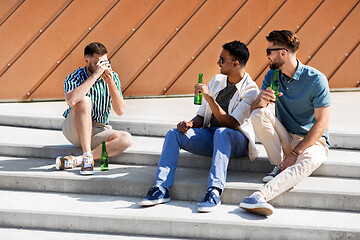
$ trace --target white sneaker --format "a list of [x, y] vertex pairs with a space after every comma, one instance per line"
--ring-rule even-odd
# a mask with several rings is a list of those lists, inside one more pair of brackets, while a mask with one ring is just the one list
[[58, 170], [71, 169], [76, 167], [77, 165], [78, 157], [76, 157], [69, 155], [71, 156], [64, 156], [66, 157], [58, 156], [56, 159], [56, 169]]
[[94, 162], [93, 157], [92, 155], [86, 155], [88, 156], [84, 156], [83, 159], [81, 166], [80, 174], [83, 175], [90, 175], [94, 174], [94, 169], [93, 171], [94, 166]]

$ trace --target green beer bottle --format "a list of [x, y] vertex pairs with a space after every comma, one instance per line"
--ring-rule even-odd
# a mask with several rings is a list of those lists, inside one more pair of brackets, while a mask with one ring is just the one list
[[273, 90], [276, 97], [276, 101], [275, 99], [274, 103], [278, 102], [279, 96], [279, 90], [280, 86], [279, 81], [279, 69], [275, 69], [274, 71], [274, 75], [273, 82], [271, 84], [270, 88]]
[[[194, 100], [194, 104], [199, 105], [203, 104], [202, 103], [202, 93], [198, 93], [197, 95], [195, 92]], [[198, 83], [202, 84], [202, 82], [203, 74], [201, 73], [199, 73]]]
[[108, 154], [106, 150], [106, 146], [104, 140], [102, 143], [102, 151], [100, 159], [101, 163], [101, 171], [108, 171], [109, 167], [108, 169]]

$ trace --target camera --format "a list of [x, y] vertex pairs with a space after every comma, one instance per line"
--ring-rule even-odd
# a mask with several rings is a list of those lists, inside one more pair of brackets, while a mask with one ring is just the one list
[[105, 63], [105, 64], [108, 69], [111, 69], [110, 61], [108, 60], [104, 60], [99, 63]]

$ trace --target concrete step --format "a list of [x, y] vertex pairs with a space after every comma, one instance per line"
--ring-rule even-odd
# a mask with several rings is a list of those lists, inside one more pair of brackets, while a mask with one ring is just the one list
[[1, 239], [8, 240], [32, 239], [37, 240], [47, 240], [51, 239], [58, 240], [85, 240], [83, 239], [90, 240], [155, 240], [159, 239], [164, 240], [179, 240], [179, 238], [168, 238], [156, 236], [151, 237], [151, 236], [128, 235], [120, 234], [108, 234], [95, 232], [91, 233], [77, 232], [72, 232], [64, 230], [65, 231], [47, 230], [30, 229], [14, 228], [6, 228], [2, 227], [4, 228], [0, 228], [0, 233]]
[[[176, 123], [164, 122], [149, 121], [145, 122], [138, 119], [111, 119], [110, 124], [114, 129], [127, 131], [131, 133], [136, 135], [153, 136], [165, 136], [168, 130], [176, 127]], [[23, 127], [45, 129], [61, 130], [64, 119], [61, 115], [59, 116], [30, 116], [16, 115], [0, 114], [0, 125], [8, 126]]]
[[[154, 183], [156, 167], [152, 166], [110, 164], [110, 171], [102, 173], [97, 165], [94, 176], [79, 176], [79, 168], [63, 171], [56, 171], [53, 158], [51, 159], [0, 157], [0, 189], [31, 191], [58, 192], [108, 195], [119, 196], [131, 196], [141, 198], [145, 196], [148, 190]], [[276, 207], [293, 207], [356, 211], [360, 213], [360, 179], [320, 177], [309, 177], [290, 190], [270, 202]], [[201, 201], [206, 192], [209, 169], [178, 167], [176, 171], [175, 183], [170, 192], [172, 199], [188, 201]], [[224, 203], [238, 204], [244, 198], [259, 188], [262, 184], [261, 180], [264, 174], [235, 171], [228, 171], [228, 177], [222, 199]]]
[[[55, 158], [60, 155], [77, 155], [81, 154], [81, 149], [71, 146], [60, 130], [35, 129], [4, 126], [0, 126], [0, 155], [4, 155], [18, 157], [26, 157]], [[163, 137], [134, 136], [134, 145], [127, 149], [124, 153], [110, 159], [110, 163], [133, 165], [157, 165], [161, 152], [164, 139]], [[354, 150], [334, 149], [330, 149], [329, 158], [321, 167], [314, 172], [314, 175], [321, 176], [331, 176], [360, 178], [360, 151]], [[232, 159], [229, 164], [229, 170], [251, 171], [258, 172], [268, 172], [272, 170], [273, 166], [269, 163], [265, 150], [262, 145], [258, 144], [257, 147], [260, 153], [258, 159], [252, 162], [246, 157], [238, 159]], [[195, 155], [185, 151], [180, 152], [178, 165], [184, 167], [204, 168], [209, 169], [211, 165], [211, 158]]]
[[[110, 120], [110, 124], [114, 129], [121, 130], [129, 132], [134, 135], [145, 136], [153, 136], [164, 137], [170, 129], [176, 128], [177, 122], [165, 122], [149, 121], [145, 122], [137, 119], [130, 120], [124, 119], [114, 119]], [[8, 126], [23, 127], [46, 129], [61, 130], [62, 124], [65, 118], [61, 117], [40, 117], [34, 116], [26, 117], [26, 119], [22, 119], [21, 116], [13, 115], [0, 115], [0, 125]], [[345, 130], [338, 130], [330, 132], [331, 148], [342, 149], [360, 149], [360, 132], [353, 132]]]
[[8, 191], [0, 190], [0, 226], [19, 228], [37, 228], [61, 231], [71, 231], [92, 232], [112, 234], [135, 234], [172, 237], [214, 239], [346, 239], [360, 239], [360, 213], [355, 213], [340, 211], [308, 210], [304, 209], [276, 209], [273, 215], [268, 218], [245, 212], [236, 205], [222, 205], [214, 212], [205, 214], [197, 213], [197, 203], [189, 202], [175, 201], [153, 207], [141, 208], [137, 205], [137, 198], [114, 196], [73, 194], [65, 193], [47, 193]]
[[[110, 123], [115, 129], [128, 131], [136, 135], [159, 136], [164, 136], [169, 129], [174, 128], [179, 121], [184, 120], [190, 120], [194, 115], [198, 106], [196, 106], [186, 98], [170, 99], [170, 101], [175, 103], [177, 108], [169, 108], [166, 104], [163, 99], [143, 100], [126, 100], [127, 106], [127, 111], [123, 116], [119, 117], [112, 111], [110, 117]], [[61, 129], [64, 118], [62, 114], [67, 107], [65, 102], [37, 102], [33, 103], [0, 103], [0, 125], [48, 129], [53, 129], [57, 130]]]
[[[163, 137], [169, 129], [175, 128], [177, 123], [182, 120], [189, 120], [194, 117], [198, 108], [192, 102], [192, 98], [166, 98], [164, 99], [126, 99], [127, 111], [123, 116], [119, 117], [112, 112], [110, 119], [110, 123], [114, 129], [125, 130], [135, 135], [150, 136], [158, 136]], [[66, 102], [37, 102], [33, 103], [0, 103], [0, 125], [9, 126], [51, 129], [60, 130], [64, 119], [61, 114], [67, 107]], [[334, 99], [341, 104], [335, 104], [331, 114], [330, 129], [330, 137], [332, 148], [360, 149], [360, 127], [357, 121], [358, 117], [352, 109], [356, 109], [360, 104], [356, 102], [353, 108], [343, 104], [343, 100], [347, 95], [339, 97], [341, 94], [337, 93], [331, 95], [338, 97]], [[352, 93], [356, 99], [360, 96], [360, 93]], [[275, 107], [271, 105], [271, 110]]]

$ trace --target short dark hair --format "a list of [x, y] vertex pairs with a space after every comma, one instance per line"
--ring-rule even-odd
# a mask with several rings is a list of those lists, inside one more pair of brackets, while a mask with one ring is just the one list
[[238, 60], [241, 65], [245, 66], [249, 58], [250, 53], [246, 45], [243, 43], [239, 41], [235, 40], [235, 41], [230, 42], [223, 45], [223, 49], [227, 50], [230, 54], [232, 56], [237, 60]]
[[101, 56], [108, 53], [108, 52], [105, 46], [102, 44], [98, 42], [92, 42], [85, 47], [84, 52], [84, 56], [88, 55], [89, 56], [94, 56], [92, 55], [97, 54]]
[[274, 43], [275, 45], [279, 45], [285, 47], [291, 51], [294, 52], [298, 50], [300, 45], [300, 41], [295, 33], [291, 31], [287, 30], [275, 30], [271, 32], [270, 32], [268, 36], [266, 36], [267, 41], [270, 42]]

